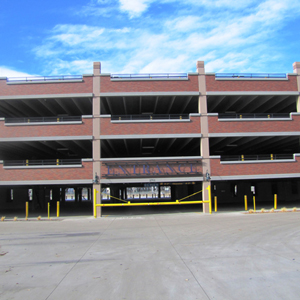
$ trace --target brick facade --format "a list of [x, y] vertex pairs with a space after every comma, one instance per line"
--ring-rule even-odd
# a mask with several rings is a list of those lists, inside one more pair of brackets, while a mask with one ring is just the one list
[[189, 76], [187, 80], [150, 80], [146, 81], [142, 80], [122, 81], [112, 81], [110, 77], [106, 76], [102, 76], [100, 80], [101, 84], [101, 93], [110, 93], [143, 92], [182, 92], [199, 91], [198, 84], [198, 76]]
[[83, 82], [69, 82], [41, 83], [16, 84], [7, 84], [6, 80], [0, 80], [0, 96], [6, 96], [29, 95], [35, 95], [58, 94], [63, 94], [86, 93], [92, 93], [93, 77], [83, 77]]
[[29, 181], [62, 180], [91, 180], [93, 177], [93, 173], [92, 162], [82, 162], [82, 168], [43, 168], [29, 169], [31, 168], [25, 169], [4, 169], [2, 164], [0, 166], [0, 181]]
[[257, 175], [280, 174], [287, 174], [300, 173], [300, 161], [299, 157], [296, 157], [296, 162], [278, 162], [274, 161], [269, 163], [249, 163], [221, 164], [219, 159], [211, 159], [211, 176], [228, 176], [251, 175]]
[[150, 123], [152, 122], [138, 123], [111, 123], [111, 118], [101, 118], [101, 135], [126, 135], [149, 134], [178, 134], [199, 133], [201, 132], [200, 127], [200, 117], [191, 117], [191, 122], [156, 122]]
[[51, 125], [32, 125], [28, 126], [24, 125], [20, 126], [16, 125], [17, 126], [5, 126], [5, 121], [0, 121], [0, 138], [26, 137], [40, 137], [63, 136], [92, 136], [92, 119], [83, 119], [83, 124], [76, 124], [68, 125], [61, 123], [58, 125], [55, 124]]
[[206, 75], [206, 87], [207, 91], [245, 91], [243, 92], [252, 91], [298, 91], [297, 82], [297, 76], [289, 76], [287, 80], [216, 80], [214, 75]]
[[209, 124], [209, 133], [228, 133], [263, 132], [287, 132], [300, 131], [300, 116], [294, 115], [291, 120], [279, 121], [274, 120], [266, 121], [262, 121], [258, 119], [254, 121], [245, 120], [247, 119], [236, 121], [218, 121], [218, 116], [211, 116], [208, 118]]

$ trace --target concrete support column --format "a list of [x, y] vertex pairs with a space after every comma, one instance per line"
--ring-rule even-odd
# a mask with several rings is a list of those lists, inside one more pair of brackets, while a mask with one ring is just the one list
[[[205, 74], [204, 61], [197, 61], [198, 82], [199, 88], [198, 112], [201, 116], [200, 119], [201, 131], [202, 137], [200, 143], [200, 155], [203, 157], [202, 162], [202, 171], [203, 175], [202, 192], [202, 200], [208, 200], [208, 190], [206, 189], [211, 183], [210, 178], [207, 182], [206, 177], [206, 173], [211, 173], [210, 167], [209, 148], [209, 144], [208, 131], [209, 133], [208, 125], [207, 106], [206, 85]], [[209, 203], [203, 203], [203, 213], [209, 213]]]
[[[100, 161], [101, 155], [100, 132], [100, 86], [101, 62], [94, 62], [93, 69], [93, 181], [94, 179], [93, 189], [96, 189], [98, 191], [97, 196], [97, 204], [101, 204], [101, 186], [100, 182], [101, 174], [101, 165]], [[97, 217], [101, 217], [101, 207], [97, 207]]]
[[[300, 62], [294, 62], [293, 65], [293, 72], [297, 74], [297, 82], [298, 90], [300, 93]], [[300, 112], [300, 94], [297, 99], [296, 108], [297, 106], [297, 112]]]

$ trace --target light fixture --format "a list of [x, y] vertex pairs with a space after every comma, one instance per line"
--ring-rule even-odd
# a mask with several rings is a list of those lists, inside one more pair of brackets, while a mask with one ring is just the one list
[[95, 177], [93, 182], [94, 184], [98, 184], [99, 182], [99, 175], [98, 177], [97, 172], [95, 172]]
[[205, 176], [206, 181], [209, 181], [211, 178], [209, 173], [207, 169], [206, 174], [206, 178]]

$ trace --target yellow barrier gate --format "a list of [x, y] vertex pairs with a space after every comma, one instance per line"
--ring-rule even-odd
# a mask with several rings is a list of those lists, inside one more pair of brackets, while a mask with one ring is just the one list
[[192, 194], [174, 202], [154, 202], [132, 203], [128, 201], [112, 196], [109, 197], [126, 203], [101, 204], [97, 204], [96, 201], [96, 195], [98, 192], [95, 188], [94, 191], [94, 208], [93, 206], [94, 217], [96, 218], [97, 214], [96, 211], [96, 207], [110, 207], [131, 206], [144, 206], [165, 205], [175, 205], [190, 204], [194, 204], [209, 203], [209, 211], [210, 215], [212, 213], [211, 196], [210, 186], [208, 186], [208, 188], [209, 200], [205, 200], [185, 201], [181, 201], [183, 200], [193, 196], [201, 192], [202, 192], [202, 190]]

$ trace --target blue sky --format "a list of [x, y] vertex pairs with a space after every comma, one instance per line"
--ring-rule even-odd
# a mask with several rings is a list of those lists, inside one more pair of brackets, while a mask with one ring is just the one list
[[85, 0], [38, 0], [15, 1], [1, 0], [0, 21], [0, 36], [2, 41], [0, 51], [0, 76], [50, 75], [87, 74], [92, 73], [92, 61], [101, 61], [103, 73], [124, 73], [195, 72], [197, 60], [205, 60], [206, 72], [292, 72], [292, 63], [300, 60], [300, 0], [186, 0], [182, 1], [172, 0]]

